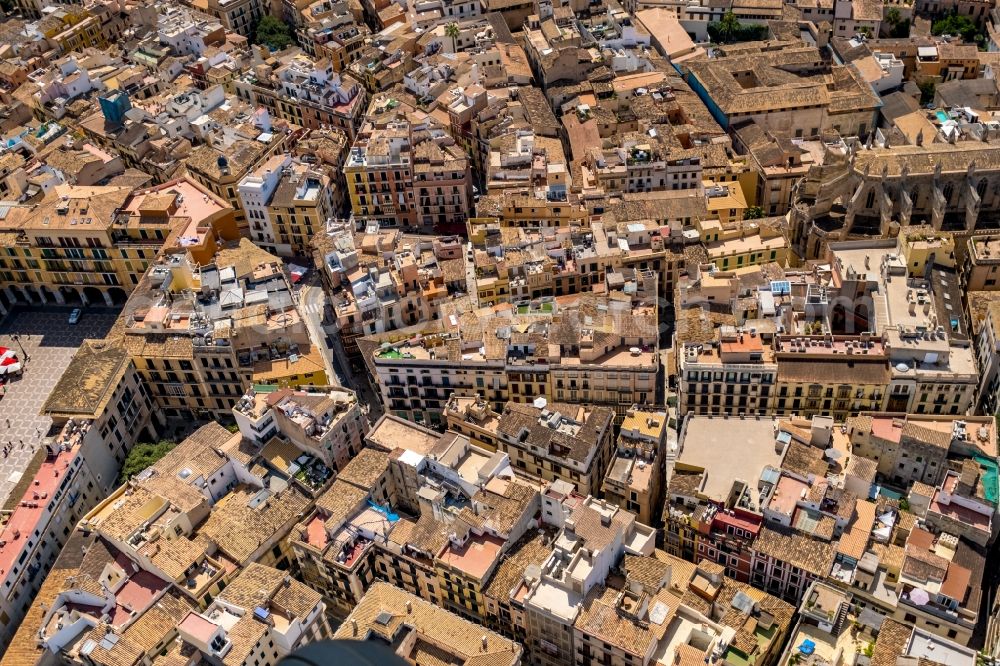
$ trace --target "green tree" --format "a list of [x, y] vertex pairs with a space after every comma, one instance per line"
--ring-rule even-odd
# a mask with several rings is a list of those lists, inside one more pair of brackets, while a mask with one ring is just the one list
[[118, 483], [123, 484], [134, 476], [159, 460], [175, 447], [176, 443], [165, 440], [155, 443], [137, 443], [129, 452], [122, 466]]
[[886, 13], [886, 22], [891, 26], [895, 26], [900, 23], [902, 19], [901, 14], [898, 7], [893, 6]]
[[968, 17], [963, 15], [951, 14], [946, 17], [937, 21], [932, 24], [932, 35], [938, 35], [947, 34], [961, 36], [964, 41], [970, 42], [979, 41], [978, 26]]
[[294, 43], [289, 26], [281, 20], [271, 15], [266, 15], [257, 23], [254, 35], [254, 43], [264, 45], [273, 51], [283, 49]]
[[934, 99], [936, 90], [936, 85], [933, 80], [928, 80], [917, 84], [921, 94], [920, 103], [924, 105], [932, 103]]
[[910, 31], [910, 19], [904, 19], [890, 28], [890, 37], [897, 38], [904, 38], [909, 37]]
[[744, 216], [745, 219], [759, 219], [765, 216], [763, 207], [757, 206], [751, 206], [746, 209]]
[[731, 10], [726, 12], [718, 23], [718, 30], [721, 41], [728, 42], [732, 40], [741, 30], [742, 26], [737, 16]]
[[458, 51], [457, 44], [457, 40], [460, 34], [459, 26], [454, 22], [447, 25], [445, 29], [445, 35], [451, 38], [452, 44], [452, 52], [457, 53]]
[[769, 31], [768, 26], [763, 24], [743, 24], [732, 11], [728, 11], [723, 16], [720, 21], [711, 23], [707, 26], [707, 31], [712, 42], [720, 44], [726, 43], [752, 41], [767, 39]]

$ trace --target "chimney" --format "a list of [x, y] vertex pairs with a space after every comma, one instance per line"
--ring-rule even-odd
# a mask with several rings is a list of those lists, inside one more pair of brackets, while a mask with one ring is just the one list
[[481, 638], [482, 648], [483, 651], [486, 651], [488, 647], [488, 636], [484, 634]]
[[412, 614], [412, 602], [408, 600], [407, 602], [406, 600], [406, 608], [407, 614]]
[[357, 622], [355, 619], [351, 619], [350, 625], [351, 623], [352, 636], [356, 636], [358, 632], [358, 627]]

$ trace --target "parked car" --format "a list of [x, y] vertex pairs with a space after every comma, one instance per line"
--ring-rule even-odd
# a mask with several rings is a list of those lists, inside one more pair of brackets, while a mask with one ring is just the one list
[[68, 319], [68, 324], [74, 325], [78, 323], [82, 315], [82, 310], [79, 308], [74, 308], [71, 312]]

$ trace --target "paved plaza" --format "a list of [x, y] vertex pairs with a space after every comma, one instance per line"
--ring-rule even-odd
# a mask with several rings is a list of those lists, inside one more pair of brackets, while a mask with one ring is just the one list
[[[103, 338], [114, 323], [117, 314], [109, 310], [86, 310], [78, 324], [70, 325], [67, 321], [71, 308], [52, 307], [11, 313], [0, 325], [0, 345], [13, 349], [26, 366], [23, 375], [7, 383], [6, 395], [0, 401], [0, 451], [10, 443], [11, 448], [7, 458], [0, 456], [0, 506], [5, 502], [51, 425], [51, 419], [38, 415], [41, 406], [69, 363], [82, 340], [89, 338]], [[21, 349], [11, 336], [16, 334], [30, 361], [22, 358]]]

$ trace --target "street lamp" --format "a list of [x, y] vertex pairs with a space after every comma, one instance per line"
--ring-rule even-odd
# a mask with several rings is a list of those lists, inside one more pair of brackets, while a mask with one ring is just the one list
[[30, 361], [30, 356], [24, 349], [21, 343], [19, 338], [20, 338], [19, 334], [12, 334], [12, 338], [19, 348], [23, 357], [26, 363], [29, 359]]

